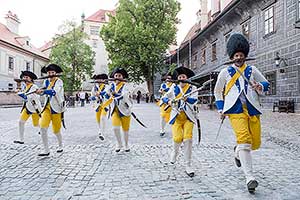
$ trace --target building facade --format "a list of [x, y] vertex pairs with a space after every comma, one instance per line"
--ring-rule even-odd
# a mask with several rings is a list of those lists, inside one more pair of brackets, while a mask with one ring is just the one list
[[[197, 75], [194, 80], [202, 83], [210, 78], [216, 79], [217, 73], [223, 68], [222, 63], [228, 61], [229, 59], [226, 53], [226, 43], [231, 34], [238, 32], [243, 34], [249, 39], [250, 45], [250, 52], [248, 56], [256, 59], [248, 63], [254, 65], [264, 74], [271, 84], [270, 90], [267, 95], [261, 98], [263, 108], [269, 109], [273, 107], [274, 103], [280, 100], [293, 100], [295, 104], [295, 109], [300, 111], [300, 0], [259, 0], [255, 1], [247, 0], [232, 0], [221, 10], [222, 1], [218, 1], [212, 0], [212, 9], [208, 15], [208, 22], [205, 26], [201, 26], [198, 30], [194, 31], [191, 37], [177, 49], [176, 53], [167, 59], [169, 63], [173, 63], [193, 69]], [[213, 90], [214, 82], [202, 93], [212, 105], [213, 102]]]
[[21, 71], [28, 70], [33, 72], [39, 76], [41, 75], [41, 68], [46, 65], [49, 61], [48, 57], [30, 43], [30, 38], [27, 36], [23, 37], [19, 35], [18, 31], [20, 22], [16, 15], [9, 11], [6, 17], [6, 25], [0, 23], [0, 91], [11, 91], [15, 90], [17, 85], [13, 78], [19, 78]]

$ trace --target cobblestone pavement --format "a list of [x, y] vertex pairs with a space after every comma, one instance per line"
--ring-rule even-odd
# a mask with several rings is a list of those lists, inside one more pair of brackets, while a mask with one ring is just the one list
[[233, 160], [234, 137], [227, 119], [224, 124], [218, 140], [215, 140], [219, 122], [217, 113], [203, 108], [201, 117], [202, 133], [203, 138], [201, 144], [197, 145], [197, 133], [194, 131], [193, 164], [196, 174], [194, 178], [190, 178], [184, 173], [183, 156], [181, 151], [178, 163], [174, 165], [169, 164], [169, 156], [172, 142], [169, 129], [168, 135], [164, 138], [159, 137], [158, 107], [152, 104], [135, 105], [134, 111], [143, 122], [148, 125], [147, 129], [141, 128], [133, 119], [130, 134], [131, 151], [127, 153], [123, 151], [119, 153], [114, 152], [115, 139], [110, 128], [103, 142], [97, 138], [97, 128], [92, 110], [89, 106], [69, 109], [66, 113], [67, 129], [63, 131], [63, 136], [65, 148], [63, 154], [55, 153], [56, 143], [54, 135], [50, 132], [51, 156], [47, 158], [38, 158], [37, 154], [40, 150], [40, 137], [37, 133], [37, 129], [32, 128], [31, 122], [26, 124], [25, 135], [25, 145], [16, 145], [11, 142], [18, 136], [17, 123], [20, 108], [0, 109], [0, 199], [54, 199], [70, 199], [74, 200], [95, 199], [219, 199], [300, 199], [300, 186], [299, 125], [300, 115], [267, 112], [262, 116], [263, 136], [263, 144], [261, 150], [253, 152], [255, 174], [259, 182], [259, 186], [255, 195], [251, 195], [246, 191], [245, 182], [242, 171], [234, 167]]

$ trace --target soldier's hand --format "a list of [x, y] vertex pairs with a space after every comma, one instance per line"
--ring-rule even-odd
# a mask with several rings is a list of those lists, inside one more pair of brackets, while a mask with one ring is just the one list
[[252, 84], [252, 88], [258, 92], [260, 92], [258, 93], [262, 92], [262, 88], [263, 89], [261, 85], [261, 84], [255, 81], [253, 81]]
[[39, 89], [35, 92], [38, 94], [41, 94], [45, 91], [43, 89]]

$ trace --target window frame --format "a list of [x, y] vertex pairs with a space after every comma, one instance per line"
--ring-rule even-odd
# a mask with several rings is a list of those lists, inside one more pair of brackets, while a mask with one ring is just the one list
[[9, 72], [13, 72], [15, 67], [15, 58], [12, 56], [8, 56], [8, 70]]
[[31, 67], [31, 63], [27, 61], [26, 62], [26, 71], [30, 71]]
[[300, 0], [297, 0], [296, 5], [296, 22], [300, 23]]
[[[263, 22], [264, 31], [264, 34], [265, 36], [271, 34], [275, 32], [275, 20], [274, 13], [275, 13], [274, 9], [275, 9], [274, 5], [272, 5], [270, 6], [264, 10], [263, 15], [264, 24]], [[271, 14], [273, 15], [270, 15], [270, 11], [272, 8], [272, 10]], [[271, 29], [272, 26], [272, 31]]]
[[211, 49], [212, 47], [211, 52], [211, 61], [213, 61], [217, 60], [217, 42], [213, 42], [215, 43], [212, 43]]
[[201, 49], [201, 65], [205, 65], [207, 63], [206, 60], [206, 47], [205, 47]]
[[[277, 85], [277, 72], [275, 69], [274, 71], [270, 71], [265, 73], [265, 76], [269, 83], [270, 83], [270, 87], [269, 91], [266, 92], [266, 95], [270, 96], [272, 95], [276, 95]], [[268, 77], [273, 76], [274, 76], [274, 79], [271, 79]]]
[[100, 27], [98, 26], [90, 26], [90, 35], [97, 35], [97, 37], [100, 33]]
[[[242, 32], [242, 33], [249, 41], [250, 35], [250, 20], [249, 20], [245, 21], [245, 22], [241, 24]], [[246, 24], [248, 27], [248, 31], [247, 29], [248, 33], [247, 34], [244, 27], [245, 27]]]

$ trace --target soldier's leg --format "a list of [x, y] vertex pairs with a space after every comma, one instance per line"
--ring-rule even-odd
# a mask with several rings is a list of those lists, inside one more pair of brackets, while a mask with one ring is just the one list
[[175, 163], [179, 154], [179, 149], [183, 140], [183, 126], [180, 120], [175, 120], [175, 121], [171, 128], [172, 129], [173, 143], [173, 147], [171, 155], [171, 160], [169, 161], [173, 164]]
[[124, 116], [122, 117], [121, 118], [122, 127], [124, 134], [125, 150], [125, 152], [129, 152], [130, 150], [128, 143], [129, 137], [129, 132], [131, 117], [129, 116]]
[[63, 152], [63, 146], [62, 141], [61, 128], [62, 120], [60, 112], [59, 114], [52, 114], [52, 126], [53, 132], [55, 135], [57, 139], [58, 143], [58, 147], [57, 152], [59, 153]]
[[193, 177], [194, 175], [194, 171], [191, 165], [192, 151], [192, 144], [193, 128], [193, 124], [191, 121], [187, 120], [186, 120], [183, 126], [184, 136], [184, 150], [185, 166], [186, 174], [187, 172], [188, 176]]
[[25, 127], [25, 123], [28, 119], [31, 116], [27, 113], [26, 109], [26, 108], [22, 110], [19, 121], [19, 140], [15, 140], [14, 143], [19, 144], [24, 144], [24, 135]]
[[47, 156], [51, 153], [50, 152], [48, 141], [48, 137], [47, 133], [51, 120], [51, 114], [50, 109], [46, 108], [42, 114], [42, 116], [40, 120], [40, 130], [43, 146], [44, 144], [44, 152], [37, 155], [40, 156]]
[[122, 130], [120, 130], [121, 124], [121, 120], [119, 115], [117, 111], [114, 111], [113, 115], [112, 113], [112, 123], [113, 129], [117, 142], [116, 148], [115, 151], [118, 152], [121, 150], [122, 146], [121, 135], [120, 131]]

